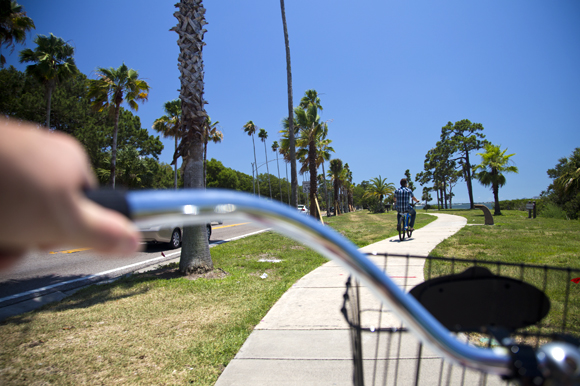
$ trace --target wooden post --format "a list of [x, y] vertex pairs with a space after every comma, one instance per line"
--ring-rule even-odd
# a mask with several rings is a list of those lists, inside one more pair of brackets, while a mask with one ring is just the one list
[[316, 205], [317, 215], [323, 225], [324, 225], [323, 217], [322, 217], [318, 201], [316, 195], [314, 198], [315, 202], [314, 204]]

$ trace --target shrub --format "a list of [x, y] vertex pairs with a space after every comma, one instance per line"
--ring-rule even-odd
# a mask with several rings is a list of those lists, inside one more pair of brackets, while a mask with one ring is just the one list
[[548, 202], [542, 209], [538, 214], [539, 216], [544, 217], [558, 219], [566, 219], [567, 217], [565, 211], [560, 207], [554, 203], [552, 202]]

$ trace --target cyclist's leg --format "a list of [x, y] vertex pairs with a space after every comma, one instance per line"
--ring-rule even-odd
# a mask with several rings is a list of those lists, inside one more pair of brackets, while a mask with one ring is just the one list
[[397, 230], [399, 231], [401, 227], [401, 216], [400, 212], [397, 212]]
[[410, 228], [414, 228], [415, 221], [416, 217], [416, 211], [414, 208], [410, 208], [409, 211], [410, 215], [410, 219], [409, 226]]

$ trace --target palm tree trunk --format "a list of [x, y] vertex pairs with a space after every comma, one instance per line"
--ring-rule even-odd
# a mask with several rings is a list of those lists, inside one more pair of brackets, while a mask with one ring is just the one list
[[328, 190], [325, 174], [324, 162], [322, 162], [323, 178], [325, 190], [326, 204], [327, 217], [330, 217], [330, 212]]
[[494, 216], [497, 215], [502, 215], [500, 208], [498, 190], [499, 192], [499, 187], [498, 185], [494, 183], [492, 186], [494, 198]]
[[290, 185], [290, 181], [288, 177], [288, 162], [285, 162], [286, 166], [286, 178], [288, 194], [288, 205], [291, 205], [291, 196]]
[[283, 202], [283, 196], [281, 184], [280, 174], [279, 167], [278, 153], [276, 150], [276, 155], [277, 167], [279, 183], [280, 201], [281, 202]]
[[[180, 9], [173, 14], [178, 20], [177, 25], [171, 29], [179, 34], [178, 43], [180, 50], [178, 65], [181, 75], [181, 87], [180, 98], [182, 102], [182, 116], [184, 151], [182, 158], [184, 165], [184, 187], [189, 188], [203, 188], [204, 184], [203, 175], [203, 141], [205, 124], [207, 117], [204, 107], [205, 102], [203, 98], [204, 88], [204, 72], [202, 54], [205, 21], [205, 10], [201, 0], [182, 0], [175, 5]], [[179, 266], [180, 272], [185, 275], [195, 272], [201, 273], [214, 269], [209, 248], [206, 227], [205, 225], [184, 227], [182, 242], [182, 248]]]
[[254, 156], [255, 162], [254, 162], [256, 169], [256, 179], [258, 191], [258, 197], [260, 197], [260, 191], [259, 180], [258, 167], [256, 157], [255, 146], [254, 137], [252, 133], [252, 137]]
[[269, 169], [268, 161], [267, 156], [267, 150], [266, 143], [264, 140], [265, 152], [266, 162], [268, 178], [269, 185], [270, 199], [272, 199], [272, 194], [271, 183]]
[[291, 61], [288, 32], [285, 11], [285, 7], [284, 0], [280, 0], [281, 10], [283, 25], [285, 45], [286, 54], [287, 74], [288, 96], [289, 141], [289, 152], [291, 167], [291, 199], [290, 197], [291, 206], [297, 207], [298, 185], [296, 165], [295, 142], [294, 130], [293, 98]]
[[309, 144], [309, 156], [310, 182], [310, 215], [319, 219], [319, 214], [316, 209], [315, 205], [316, 201], [317, 190], [316, 151], [316, 143], [312, 140]]
[[207, 156], [207, 144], [208, 142], [207, 135], [204, 140], [203, 155], [203, 176], [204, 178], [203, 185], [205, 189], [207, 186], [206, 176]]
[[[177, 190], [177, 185], [178, 180], [177, 175], [177, 162], [176, 160], [174, 167], [174, 189]], [[178, 143], [178, 138], [176, 134], [175, 139], [175, 151], [174, 155], [177, 151]]]
[[115, 105], [115, 111], [114, 128], [112, 145], [111, 152], [111, 166], [110, 183], [112, 188], [115, 189], [116, 164], [117, 154], [117, 148], [118, 128], [118, 124], [120, 112], [120, 105]]
[[[196, 226], [187, 226], [183, 228], [183, 237], [180, 264], [180, 271], [185, 274], [198, 273], [202, 273], [213, 270], [213, 263], [211, 258], [207, 236], [206, 225]], [[202, 141], [194, 141], [190, 145], [190, 155], [187, 160], [184, 170], [184, 174], [185, 188], [202, 188], [204, 183], [203, 178], [203, 145]], [[193, 129], [186, 126], [186, 129], [192, 130]], [[198, 138], [197, 135], [192, 138]]]

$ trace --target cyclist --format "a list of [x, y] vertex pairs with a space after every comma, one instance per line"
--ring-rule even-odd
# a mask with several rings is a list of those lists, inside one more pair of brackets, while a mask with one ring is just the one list
[[410, 188], [407, 187], [407, 179], [403, 178], [400, 182], [401, 187], [395, 190], [394, 195], [395, 209], [398, 213], [397, 214], [397, 230], [400, 231], [400, 223], [401, 213], [405, 212], [409, 212], [411, 216], [409, 226], [409, 230], [413, 231], [416, 215], [416, 211], [410, 204], [411, 199], [418, 203], [420, 201], [414, 197], [413, 192]]

